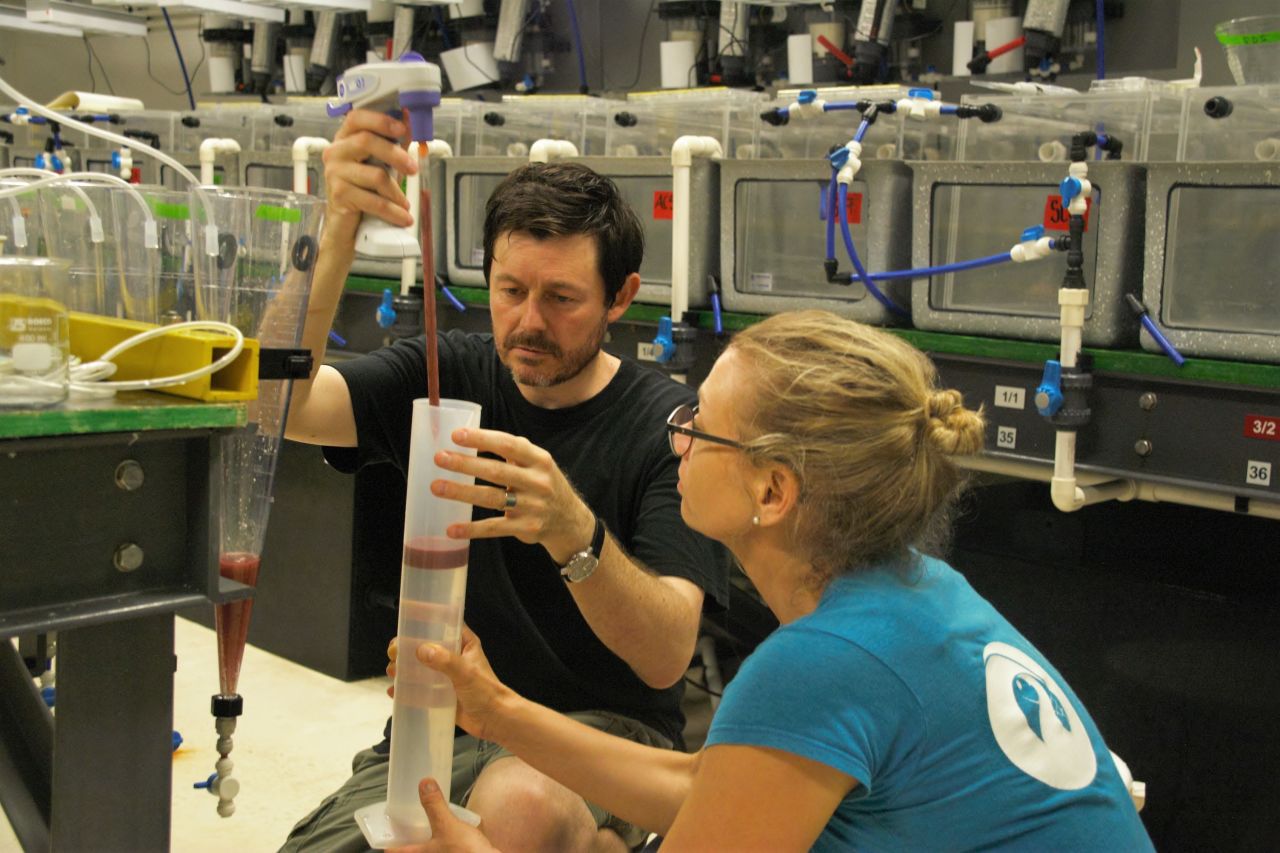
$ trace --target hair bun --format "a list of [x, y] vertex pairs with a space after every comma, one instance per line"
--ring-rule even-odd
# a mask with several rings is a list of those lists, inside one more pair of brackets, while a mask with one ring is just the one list
[[954, 389], [931, 390], [925, 405], [926, 425], [926, 437], [936, 449], [949, 455], [972, 455], [982, 450], [984, 434], [984, 421], [979, 413], [964, 407], [962, 395]]

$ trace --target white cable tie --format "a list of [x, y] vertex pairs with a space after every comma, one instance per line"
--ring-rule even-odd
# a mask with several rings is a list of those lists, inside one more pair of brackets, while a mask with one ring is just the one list
[[101, 218], [96, 215], [91, 215], [89, 219], [90, 233], [91, 242], [96, 244], [104, 242], [104, 232]]

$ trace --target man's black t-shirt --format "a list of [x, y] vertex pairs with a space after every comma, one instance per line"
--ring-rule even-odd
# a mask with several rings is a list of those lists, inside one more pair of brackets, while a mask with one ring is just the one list
[[[586, 403], [551, 411], [528, 403], [497, 356], [492, 336], [453, 331], [439, 335], [440, 396], [481, 404], [481, 427], [522, 436], [549, 452], [562, 471], [626, 551], [654, 573], [689, 579], [705, 591], [708, 605], [728, 603], [728, 555], [721, 547], [687, 528], [680, 516], [680, 498], [676, 488], [678, 461], [670, 452], [662, 424], [677, 405], [694, 402], [693, 391], [625, 358], [607, 387]], [[509, 537], [471, 541], [464, 619], [479, 636], [498, 678], [522, 695], [561, 711], [606, 710], [642, 721], [679, 744], [683, 718], [679, 706], [682, 684], [658, 691], [646, 685], [593, 634], [545, 548]], [[326, 459], [340, 470], [351, 472], [366, 464], [387, 461], [407, 472], [412, 416], [410, 400], [426, 396], [425, 337], [418, 337], [337, 366], [350, 390], [358, 437], [358, 449], [325, 448]], [[476, 508], [473, 519], [497, 515], [495, 511]]]

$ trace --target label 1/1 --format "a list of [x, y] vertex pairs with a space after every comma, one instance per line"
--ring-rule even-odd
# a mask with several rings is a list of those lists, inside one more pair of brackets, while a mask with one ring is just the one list
[[763, 272], [750, 273], [749, 279], [748, 290], [755, 292], [771, 292], [773, 288], [773, 273]]
[[673, 219], [673, 191], [665, 190], [656, 190], [653, 195], [652, 217], [656, 220], [669, 220]]
[[1270, 462], [1250, 460], [1247, 462], [1246, 483], [1250, 485], [1257, 485], [1267, 487], [1271, 487], [1271, 474], [1272, 466]]
[[[1043, 226], [1046, 230], [1059, 231], [1069, 231], [1070, 213], [1063, 207], [1061, 197], [1057, 195], [1051, 195], [1047, 197], [1044, 211]], [[1084, 215], [1084, 229], [1087, 233], [1092, 204], [1092, 199], [1086, 199], [1086, 211]]]
[[639, 342], [637, 345], [637, 360], [655, 362], [657, 359], [657, 349], [654, 343], [650, 342]]
[[1244, 426], [1244, 436], [1248, 438], [1275, 441], [1280, 441], [1280, 418], [1256, 415], [1246, 415]]
[[997, 447], [1011, 450], [1016, 448], [1016, 439], [1017, 429], [1013, 427], [1001, 426], [997, 426]]
[[1020, 387], [995, 385], [994, 406], [1020, 410], [1025, 409], [1025, 389]]

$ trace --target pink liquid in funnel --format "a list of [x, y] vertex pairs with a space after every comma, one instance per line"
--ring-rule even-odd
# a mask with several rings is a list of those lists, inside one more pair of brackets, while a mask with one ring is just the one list
[[[216, 606], [215, 621], [218, 647], [220, 690], [221, 694], [235, 694], [252, 612], [253, 598], [248, 598]], [[259, 555], [243, 552], [228, 552], [220, 556], [219, 567], [221, 576], [255, 588], [261, 563]]]

